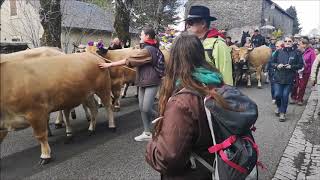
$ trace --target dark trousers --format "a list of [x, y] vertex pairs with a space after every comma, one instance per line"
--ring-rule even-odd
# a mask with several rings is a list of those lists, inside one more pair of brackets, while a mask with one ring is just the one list
[[298, 74], [295, 78], [295, 82], [292, 90], [291, 97], [294, 100], [299, 102], [303, 102], [303, 97], [305, 93], [306, 88], [310, 75], [311, 74], [303, 74], [302, 78], [300, 79]]
[[274, 90], [276, 102], [276, 104], [280, 113], [286, 113], [288, 105], [289, 93], [290, 95], [292, 85], [290, 84], [281, 84], [275, 83], [274, 86]]

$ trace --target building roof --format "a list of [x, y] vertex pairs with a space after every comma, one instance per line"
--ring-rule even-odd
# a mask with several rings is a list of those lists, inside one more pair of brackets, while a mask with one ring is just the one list
[[275, 3], [271, 0], [265, 0], [271, 4], [274, 4], [277, 9], [281, 12], [289, 17], [289, 18], [294, 19], [294, 17], [293, 17], [289, 14], [282, 8], [277, 4]]
[[65, 27], [71, 27], [75, 28], [101, 30], [112, 32], [114, 31], [113, 24], [113, 18], [114, 20], [113, 14], [111, 10], [104, 10], [98, 6], [94, 4], [87, 3], [73, 0], [64, 0], [61, 2], [62, 20], [62, 26]]
[[[114, 20], [114, 16], [111, 7], [105, 10], [95, 4], [89, 3], [73, 0], [61, 0], [62, 23], [62, 27], [73, 28], [85, 29], [100, 30], [104, 31], [113, 32], [114, 31], [113, 24]], [[29, 0], [35, 8], [40, 9], [40, 4], [39, 0]], [[130, 28], [130, 33], [137, 33], [136, 30]]]

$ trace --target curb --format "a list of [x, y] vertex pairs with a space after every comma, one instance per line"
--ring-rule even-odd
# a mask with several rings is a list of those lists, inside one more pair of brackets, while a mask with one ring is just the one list
[[[281, 158], [279, 163], [275, 174], [272, 180], [285, 180], [289, 179], [306, 180], [320, 180], [320, 144], [316, 145], [309, 141], [305, 135], [304, 131], [308, 125], [312, 124], [312, 126], [315, 121], [319, 121], [316, 111], [318, 103], [318, 93], [316, 90], [312, 90], [306, 106], [304, 111], [294, 130], [292, 135], [286, 148]], [[318, 136], [313, 138], [319, 138]]]

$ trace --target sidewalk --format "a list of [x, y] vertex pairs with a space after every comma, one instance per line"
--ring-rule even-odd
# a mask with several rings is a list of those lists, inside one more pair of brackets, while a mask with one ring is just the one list
[[273, 180], [288, 180], [286, 179], [295, 180], [320, 180], [320, 118], [317, 114], [320, 107], [320, 104], [317, 99], [319, 93], [315, 90], [313, 90], [308, 100], [305, 110], [304, 110], [300, 120], [299, 120], [286, 148], [282, 156], [275, 174]]

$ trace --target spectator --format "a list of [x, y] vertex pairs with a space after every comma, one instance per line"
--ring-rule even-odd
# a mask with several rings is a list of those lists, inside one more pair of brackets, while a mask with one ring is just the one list
[[121, 49], [122, 49], [122, 47], [121, 42], [119, 38], [114, 38], [111, 43], [108, 49], [110, 50]]
[[155, 39], [155, 31], [149, 27], [145, 27], [142, 31], [140, 36], [143, 49], [138, 49], [130, 55], [130, 57], [116, 62], [108, 63], [100, 63], [99, 66], [101, 68], [106, 68], [114, 66], [127, 65], [131, 67], [137, 67], [137, 78], [136, 83], [139, 88], [138, 98], [139, 100], [139, 106], [141, 113], [141, 117], [143, 122], [144, 130], [141, 135], [134, 138], [137, 141], [146, 141], [151, 140], [152, 136], [151, 131], [151, 122], [153, 117], [157, 114], [153, 109], [154, 100], [158, 90], [164, 70], [164, 57], [161, 51], [159, 50], [157, 41]]
[[272, 56], [271, 63], [272, 68], [275, 69], [274, 76], [274, 94], [276, 101], [277, 108], [275, 111], [275, 115], [280, 116], [279, 121], [281, 122], [285, 121], [286, 117], [286, 113], [287, 109], [289, 96], [296, 72], [303, 67], [303, 62], [301, 54], [292, 47], [294, 41], [290, 37], [286, 37], [284, 43], [285, 43], [284, 48], [276, 51], [276, 53]]
[[232, 61], [231, 56], [230, 49], [225, 42], [224, 35], [220, 33], [217, 29], [213, 28], [209, 30], [211, 22], [217, 19], [214, 17], [210, 16], [210, 11], [207, 7], [203, 6], [191, 6], [187, 19], [185, 18], [187, 31], [193, 33], [202, 40], [206, 53], [206, 59], [210, 64], [218, 69], [222, 74], [225, 83], [229, 85], [233, 85], [232, 70]]
[[271, 90], [272, 104], [275, 104], [276, 102], [274, 86], [275, 82], [274, 78], [275, 70], [276, 69], [272, 68], [271, 64], [271, 60], [274, 55], [275, 55], [277, 51], [283, 48], [284, 44], [284, 42], [282, 41], [277, 41], [275, 44], [276, 49], [274, 50], [276, 51], [273, 51], [272, 55], [269, 61], [266, 66], [266, 72], [267, 70], [269, 81], [270, 79]]
[[227, 36], [226, 39], [226, 43], [229, 47], [230, 46], [235, 44], [233, 43], [230, 36]]
[[271, 37], [270, 42], [268, 46], [268, 47], [272, 49], [272, 53], [273, 52], [277, 49], [276, 46], [276, 42], [277, 42], [275, 37]]
[[254, 32], [254, 33], [251, 39], [253, 49], [254, 48], [259, 47], [265, 44], [265, 39], [260, 33], [258, 29], [257, 28]]
[[295, 79], [295, 84], [294, 86], [291, 94], [292, 104], [296, 103], [299, 105], [303, 105], [303, 98], [308, 81], [310, 77], [311, 69], [313, 62], [314, 61], [316, 57], [315, 51], [310, 45], [308, 37], [303, 37], [300, 39], [299, 46], [299, 50], [303, 53], [303, 57], [304, 63], [303, 71], [301, 71], [300, 75], [297, 75]]
[[[210, 92], [209, 86], [220, 86], [223, 82], [220, 73], [205, 60], [205, 55], [204, 48], [201, 42], [195, 35], [191, 35], [183, 32], [181, 35], [177, 37], [171, 50], [170, 59], [166, 67], [166, 73], [160, 93], [159, 107], [160, 111], [161, 119], [157, 122], [155, 132], [152, 141], [148, 143], [146, 153], [146, 162], [156, 170], [161, 173], [161, 180], [201, 180], [212, 179], [212, 173], [198, 162], [195, 168], [191, 167], [190, 159], [191, 151], [195, 152], [210, 164], [213, 164], [213, 156], [208, 152], [207, 148], [212, 146], [212, 140], [206, 115], [202, 100], [198, 96], [188, 93], [173, 95], [181, 90], [190, 89], [194, 90], [204, 96]], [[214, 93], [213, 96], [222, 107], [225, 107], [222, 97]]]
[[[320, 63], [320, 54], [318, 54], [315, 61], [314, 62], [312, 66], [311, 74], [310, 77], [311, 83], [312, 85], [316, 85], [316, 86], [318, 93], [318, 102], [320, 102], [320, 75], [319, 71]], [[317, 111], [318, 115], [320, 115], [320, 110]]]

